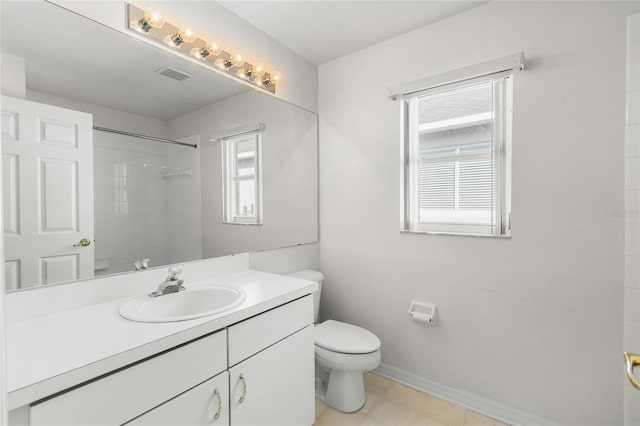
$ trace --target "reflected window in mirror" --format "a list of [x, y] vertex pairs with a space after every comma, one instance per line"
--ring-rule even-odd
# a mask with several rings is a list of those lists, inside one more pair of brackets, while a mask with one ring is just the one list
[[224, 222], [231, 224], [252, 224], [257, 225], [262, 224], [262, 181], [261, 176], [262, 172], [261, 161], [261, 133], [234, 137], [223, 140], [222, 147], [223, 151], [224, 211]]

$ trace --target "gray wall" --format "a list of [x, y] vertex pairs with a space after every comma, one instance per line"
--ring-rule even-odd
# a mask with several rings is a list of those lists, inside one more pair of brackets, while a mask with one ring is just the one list
[[[626, 88], [627, 92], [626, 143], [625, 151], [626, 161], [626, 192], [625, 196], [626, 210], [617, 212], [618, 215], [624, 216], [626, 222], [625, 277], [625, 310], [624, 333], [624, 350], [634, 353], [640, 353], [640, 71], [640, 13], [636, 13], [628, 19], [627, 79]], [[625, 388], [625, 425], [640, 424], [640, 394], [627, 380]]]
[[[259, 91], [250, 90], [175, 118], [168, 122], [171, 134], [176, 139], [196, 134], [200, 136], [200, 155], [202, 183], [202, 257], [207, 258], [251, 251], [270, 249], [318, 241], [317, 175], [318, 132], [317, 115]], [[213, 137], [223, 136], [228, 130], [248, 125], [254, 125], [259, 122], [265, 123], [266, 128], [262, 135], [263, 226], [223, 224], [222, 167], [220, 142], [209, 141]]]
[[[563, 424], [621, 424], [623, 420], [622, 324], [623, 310], [624, 219], [607, 214], [607, 209], [624, 208], [625, 17], [638, 9], [637, 2], [492, 2], [323, 65], [319, 69], [321, 246], [321, 267], [326, 276], [323, 298], [324, 316], [368, 327], [382, 339], [383, 363], [406, 373], [478, 395]], [[514, 98], [513, 175], [513, 239], [503, 239], [399, 234], [400, 170], [399, 163], [400, 105], [387, 99], [387, 88], [402, 83], [511, 54], [524, 50], [530, 67], [515, 79]], [[407, 309], [412, 298], [438, 304], [441, 322], [435, 327], [422, 326], [408, 320]]]

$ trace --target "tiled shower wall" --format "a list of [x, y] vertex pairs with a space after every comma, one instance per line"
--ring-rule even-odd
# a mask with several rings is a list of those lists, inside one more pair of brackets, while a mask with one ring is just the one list
[[168, 239], [169, 219], [168, 180], [163, 177], [168, 165], [168, 149], [167, 145], [125, 136], [94, 131], [95, 251], [95, 276], [134, 270], [134, 261], [146, 258], [150, 258], [150, 266], [164, 265], [169, 263], [169, 248]]
[[[629, 352], [640, 353], [640, 14], [634, 14], [628, 18], [627, 43], [627, 79], [626, 88], [627, 92], [626, 141], [625, 153], [626, 159], [626, 197], [625, 216], [626, 220], [625, 303], [624, 326], [624, 350]], [[640, 392], [631, 386], [625, 378], [625, 426], [640, 426]]]

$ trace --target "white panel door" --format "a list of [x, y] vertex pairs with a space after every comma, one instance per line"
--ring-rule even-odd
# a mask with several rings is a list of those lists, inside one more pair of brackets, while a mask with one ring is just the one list
[[229, 369], [230, 377], [230, 396], [231, 424], [235, 426], [262, 426], [311, 425], [315, 422], [314, 355], [313, 325], [310, 325]]
[[7, 289], [15, 289], [93, 277], [93, 244], [86, 246], [77, 245], [83, 239], [93, 242], [93, 161], [92, 118], [90, 114], [24, 100], [2, 96], [2, 134], [3, 174], [2, 197], [4, 221], [5, 259]]

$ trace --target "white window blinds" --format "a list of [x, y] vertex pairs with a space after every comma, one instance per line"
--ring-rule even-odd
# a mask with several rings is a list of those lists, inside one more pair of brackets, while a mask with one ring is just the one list
[[405, 133], [407, 137], [405, 151], [407, 168], [405, 172], [405, 230], [477, 234], [504, 235], [508, 232], [508, 224], [510, 171], [507, 129], [510, 124], [511, 73], [498, 74], [417, 93], [405, 97]]

